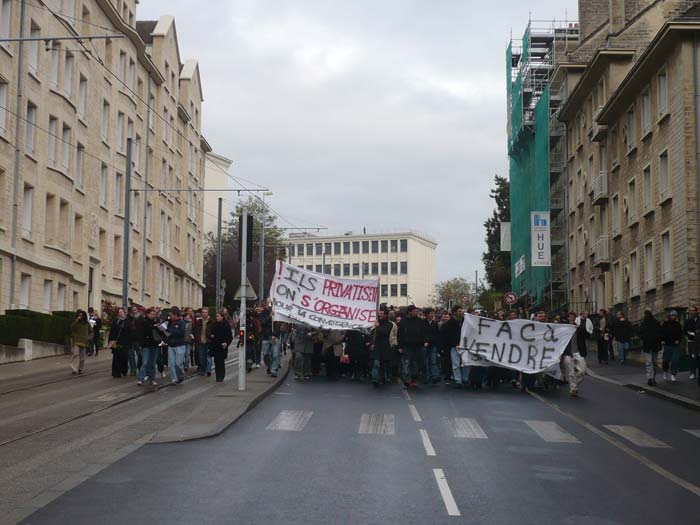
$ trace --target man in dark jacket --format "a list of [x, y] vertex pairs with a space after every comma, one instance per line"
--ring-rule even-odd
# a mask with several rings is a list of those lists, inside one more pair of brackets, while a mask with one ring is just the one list
[[200, 313], [200, 317], [195, 320], [193, 328], [195, 347], [198, 356], [197, 363], [198, 367], [197, 370], [199, 375], [211, 375], [211, 361], [209, 357], [209, 348], [211, 341], [211, 334], [216, 321], [210, 317], [208, 307], [203, 307]]
[[141, 366], [142, 359], [141, 350], [144, 343], [146, 324], [138, 306], [131, 306], [130, 310], [130, 314], [127, 320], [127, 324], [129, 331], [130, 341], [128, 351], [128, 356], [129, 372], [131, 376], [136, 376]]
[[427, 340], [424, 320], [416, 316], [415, 311], [415, 306], [411, 305], [407, 309], [406, 315], [399, 324], [398, 333], [399, 353], [401, 354], [402, 368], [402, 373], [404, 386], [416, 387], [418, 378], [421, 368], [421, 364], [420, 357]]
[[168, 363], [171, 379], [173, 384], [181, 384], [184, 379], [184, 370], [186, 363], [187, 354], [186, 327], [186, 322], [181, 318], [181, 314], [179, 308], [173, 308], [170, 312], [169, 320], [160, 327], [165, 336], [165, 340], [168, 346]]
[[609, 360], [609, 353], [611, 327], [609, 321], [608, 312], [603, 307], [599, 312], [599, 316], [594, 324], [595, 328], [595, 335], [597, 343], [597, 355], [599, 364], [608, 364]]
[[388, 319], [388, 313], [386, 309], [380, 309], [378, 312], [378, 319], [371, 334], [370, 357], [372, 364], [371, 376], [373, 385], [377, 386], [391, 381], [392, 365], [395, 350], [398, 345], [398, 340], [397, 335], [398, 329], [396, 324]]
[[453, 385], [457, 388], [467, 384], [469, 379], [469, 367], [463, 366], [462, 361], [462, 355], [463, 351], [457, 350], [460, 345], [462, 325], [464, 318], [464, 309], [459, 305], [455, 305], [452, 309], [452, 316], [440, 327], [440, 331], [443, 343], [449, 349], [452, 368]]
[[617, 343], [618, 352], [621, 365], [625, 363], [626, 355], [629, 350], [632, 333], [632, 324], [627, 320], [622, 312], [618, 312], [617, 319], [612, 328], [612, 334]]
[[695, 379], [697, 372], [697, 357], [696, 336], [700, 330], [700, 319], [697, 314], [697, 307], [693, 305], [688, 309], [689, 316], [684, 325], [684, 330], [687, 340], [687, 352], [690, 359], [690, 375], [689, 379]]
[[668, 381], [668, 376], [670, 371], [670, 378], [672, 382], [676, 382], [676, 376], [678, 369], [678, 363], [680, 355], [680, 345], [683, 335], [682, 327], [677, 319], [677, 311], [671, 310], [668, 315], [668, 319], [663, 324], [661, 328], [662, 332], [663, 346], [662, 366], [664, 374], [664, 379]]
[[426, 382], [431, 382], [436, 385], [440, 380], [440, 370], [438, 364], [439, 347], [440, 343], [439, 328], [438, 320], [434, 309], [428, 308], [425, 312], [425, 328], [427, 341], [425, 346], [426, 350], [425, 362], [424, 366], [425, 370], [425, 378]]
[[658, 354], [661, 346], [662, 336], [662, 331], [660, 323], [653, 316], [651, 310], [647, 308], [644, 313], [644, 317], [639, 329], [639, 333], [642, 343], [642, 350], [645, 357], [645, 361], [647, 380], [649, 386], [654, 386], [656, 383], [655, 379], [657, 370]]
[[112, 377], [119, 378], [128, 374], [128, 349], [131, 342], [127, 320], [126, 310], [119, 307], [118, 312], [117, 319], [113, 321], [108, 338], [108, 347], [112, 352]]

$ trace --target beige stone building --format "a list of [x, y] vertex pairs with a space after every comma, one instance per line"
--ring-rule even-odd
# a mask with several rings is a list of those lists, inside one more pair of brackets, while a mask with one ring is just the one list
[[416, 232], [405, 231], [397, 233], [355, 234], [351, 233], [336, 236], [294, 235], [284, 241], [288, 248], [288, 262], [311, 271], [342, 277], [357, 278], [380, 279], [380, 301], [397, 306], [405, 306], [411, 304], [426, 306], [432, 304], [435, 287], [435, 251], [437, 247], [436, 241]]
[[646, 306], [658, 314], [667, 308], [686, 306], [700, 299], [700, 227], [698, 201], [699, 181], [700, 123], [698, 58], [700, 49], [700, 1], [666, 1], [580, 0], [580, 46], [561, 60], [553, 77], [564, 102], [557, 117], [567, 125], [567, 190], [569, 286], [572, 306], [593, 309], [604, 307], [626, 310], [632, 320], [640, 319]]
[[225, 223], [233, 209], [231, 204], [231, 200], [233, 193], [230, 191], [214, 191], [217, 190], [232, 190], [234, 185], [231, 178], [228, 175], [228, 171], [233, 162], [232, 160], [212, 152], [208, 152], [205, 157], [205, 181], [206, 179], [204, 198], [204, 205], [205, 213], [203, 217], [203, 230], [205, 234], [211, 233], [216, 235], [218, 226], [218, 199], [222, 197], [222, 221]]
[[[25, 36], [40, 37], [114, 34], [123, 37], [80, 42], [68, 40], [40, 41], [21, 44], [23, 96], [18, 99], [19, 42], [0, 43], [0, 107], [0, 151], [0, 312], [12, 307], [46, 311], [98, 307], [102, 299], [122, 302], [127, 137], [133, 138], [132, 181], [131, 213], [129, 295], [135, 302], [147, 305], [200, 305], [202, 292], [202, 193], [177, 190], [196, 190], [204, 187], [204, 154], [210, 150], [201, 132], [202, 90], [197, 62], [181, 60], [174, 19], [166, 15], [157, 21], [135, 22], [137, 0], [64, 0], [60, 2], [27, 2], [23, 23]], [[20, 1], [0, 0], [0, 38], [20, 36]]]

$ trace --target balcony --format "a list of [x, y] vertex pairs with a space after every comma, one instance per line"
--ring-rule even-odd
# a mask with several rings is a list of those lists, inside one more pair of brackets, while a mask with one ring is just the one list
[[601, 236], [595, 243], [593, 248], [594, 262], [594, 267], [601, 268], [605, 268], [609, 267], [610, 263], [610, 241], [608, 236]]
[[552, 252], [558, 251], [565, 246], [566, 242], [566, 232], [563, 225], [556, 224], [552, 224], [550, 232], [551, 244]]
[[557, 196], [555, 197], [550, 197], [550, 210], [552, 217], [556, 217], [560, 212], [564, 210], [564, 198]]
[[595, 177], [593, 184], [593, 199], [592, 201], [593, 205], [599, 205], [604, 203], [608, 201], [609, 196], [608, 183], [608, 176], [607, 171], [601, 171], [597, 177]]
[[551, 177], [551, 179], [555, 179], [557, 177], [563, 172], [566, 166], [566, 161], [564, 153], [561, 151], [555, 151], [549, 153], [549, 166]]

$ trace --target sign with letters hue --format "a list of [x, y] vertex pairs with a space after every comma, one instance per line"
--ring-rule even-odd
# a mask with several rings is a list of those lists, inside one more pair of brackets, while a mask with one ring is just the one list
[[498, 366], [533, 374], [554, 369], [557, 373], [562, 354], [576, 331], [576, 326], [567, 324], [543, 323], [525, 320], [498, 321], [466, 314], [462, 326], [460, 345], [457, 350], [462, 354], [462, 366]]
[[551, 248], [550, 225], [550, 216], [549, 212], [531, 212], [531, 222], [530, 226], [531, 236], [531, 253], [532, 257], [531, 264], [532, 267], [551, 267]]
[[379, 280], [367, 280], [345, 279], [306, 270], [277, 260], [275, 274], [270, 293], [273, 306], [273, 320], [285, 322], [299, 323], [323, 329], [349, 330], [370, 329], [377, 320], [377, 307], [379, 288]]

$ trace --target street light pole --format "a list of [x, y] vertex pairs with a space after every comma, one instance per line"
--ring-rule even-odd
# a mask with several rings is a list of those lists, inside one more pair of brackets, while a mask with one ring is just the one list
[[131, 137], [127, 137], [126, 152], [125, 196], [124, 211], [123, 253], [122, 290], [122, 304], [124, 308], [128, 308], [129, 278], [130, 244], [130, 232], [131, 228], [130, 221], [131, 197], [131, 170], [132, 148], [132, 141]]
[[239, 329], [242, 336], [242, 345], [239, 351], [239, 360], [238, 391], [245, 391], [246, 361], [246, 348], [247, 344], [246, 321], [247, 272], [247, 227], [248, 215], [247, 208], [243, 205], [241, 215], [241, 237], [239, 241], [241, 244], [241, 269], [240, 304]]
[[216, 312], [220, 311], [222, 308], [223, 300], [221, 291], [222, 253], [222, 212], [223, 200], [220, 196], [218, 199], [218, 212], [217, 235], [216, 269]]
[[264, 290], [264, 268], [265, 246], [265, 220], [266, 214], [265, 199], [266, 193], [263, 193], [262, 204], [263, 204], [262, 215], [260, 222], [260, 250], [259, 273], [259, 288], [258, 292], [260, 303], [261, 305], [263, 302], [265, 297]]

